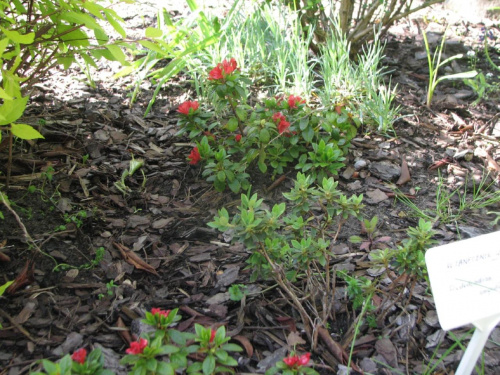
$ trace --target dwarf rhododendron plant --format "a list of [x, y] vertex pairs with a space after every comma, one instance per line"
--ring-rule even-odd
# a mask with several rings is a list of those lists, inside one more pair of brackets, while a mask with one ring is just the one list
[[127, 354], [132, 354], [137, 355], [142, 354], [144, 350], [147, 346], [149, 341], [143, 338], [139, 338], [139, 340], [130, 343], [130, 346], [126, 351]]
[[182, 114], [188, 116], [194, 114], [194, 112], [198, 110], [200, 104], [196, 101], [187, 101], [185, 102], [184, 102], [180, 105], [179, 106], [177, 111]]
[[76, 362], [82, 364], [84, 364], [85, 361], [87, 356], [87, 352], [86, 349], [82, 348], [81, 348], [77, 350], [71, 355], [71, 359]]
[[247, 103], [249, 80], [242, 75], [234, 58], [224, 60], [211, 69], [208, 74], [209, 89], [213, 92], [216, 103], [212, 112], [206, 112], [186, 106], [182, 108], [183, 113], [179, 119], [179, 134], [187, 134], [196, 145], [187, 159], [191, 165], [203, 164], [202, 176], [208, 181], [213, 183], [216, 190], [222, 192], [228, 187], [235, 193], [250, 188], [250, 172], [259, 171], [266, 174], [271, 167], [272, 178], [276, 178], [276, 174], [286, 173], [285, 168], [294, 167], [308, 172], [320, 181], [325, 177], [334, 176], [342, 166], [343, 155], [347, 152], [350, 140], [356, 135], [355, 121], [347, 115], [347, 110], [343, 108], [341, 114], [337, 113], [333, 106], [320, 111], [315, 111], [308, 107], [302, 97], [295, 95], [283, 95], [269, 98], [260, 103], [251, 106]]

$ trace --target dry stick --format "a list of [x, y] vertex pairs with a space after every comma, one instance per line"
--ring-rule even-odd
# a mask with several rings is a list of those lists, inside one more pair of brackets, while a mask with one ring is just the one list
[[0, 199], [7, 209], [15, 218], [22, 231], [25, 238], [28, 242], [32, 243], [32, 244], [35, 248], [35, 249], [41, 253], [43, 253], [40, 248], [36, 244], [28, 232], [26, 228], [15, 210], [14, 211], [7, 200], [6, 201], [5, 195], [0, 192]]
[[288, 295], [292, 300], [294, 305], [298, 310], [304, 325], [305, 330], [309, 340], [310, 340], [314, 348], [313, 336], [311, 331], [313, 323], [299, 300], [297, 297], [284, 282], [282, 277], [281, 270], [270, 258], [265, 248], [261, 244], [261, 249], [263, 254], [275, 273], [275, 277], [277, 282], [280, 286]]
[[[12, 164], [12, 155], [13, 141], [13, 137], [12, 130], [10, 127], [9, 134], [9, 149], [8, 160], [7, 169], [6, 186], [7, 191], [9, 188], [11, 172]], [[3, 197], [2, 195], [2, 200], [4, 200]]]
[[0, 309], [0, 315], [7, 319], [7, 320], [25, 336], [31, 341], [34, 343], [38, 342], [36, 341], [25, 328], [14, 320], [11, 316], [7, 314], [4, 310]]

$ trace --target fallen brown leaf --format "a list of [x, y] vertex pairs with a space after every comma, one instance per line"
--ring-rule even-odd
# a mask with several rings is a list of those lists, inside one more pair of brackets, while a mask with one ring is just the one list
[[403, 158], [401, 166], [401, 174], [397, 182], [395, 183], [398, 185], [402, 185], [412, 180], [411, 179], [411, 178], [407, 162]]
[[126, 344], [130, 344], [133, 340], [131, 336], [129, 331], [125, 329], [127, 328], [121, 317], [118, 317], [117, 324], [116, 322], [116, 327], [120, 328], [122, 328], [118, 331], [119, 335]]
[[34, 282], [34, 264], [29, 260], [28, 260], [20, 274], [18, 275], [14, 281], [6, 290], [6, 294], [10, 295], [15, 293], [16, 291], [24, 286], [29, 285]]
[[141, 269], [145, 271], [153, 274], [159, 277], [159, 275], [155, 269], [141, 258], [134, 252], [125, 246], [117, 243], [113, 241], [113, 244], [120, 252], [125, 261], [133, 266], [138, 269]]
[[248, 339], [247, 337], [241, 335], [237, 335], [233, 337], [232, 338], [232, 339], [238, 341], [244, 348], [246, 352], [248, 357], [251, 358], [253, 354], [254, 350], [252, 345]]

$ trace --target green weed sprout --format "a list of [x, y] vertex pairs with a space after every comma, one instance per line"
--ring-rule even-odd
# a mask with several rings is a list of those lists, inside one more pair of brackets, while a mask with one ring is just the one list
[[[133, 175], [137, 170], [143, 166], [145, 160], [139, 159], [135, 159], [132, 154], [132, 159], [129, 163], [129, 168], [123, 171], [120, 181], [115, 182], [115, 187], [125, 196], [133, 191], [126, 185], [126, 178]], [[146, 181], [146, 177], [143, 170], [141, 170], [143, 178], [143, 187]]]
[[446, 75], [438, 78], [439, 68], [452, 61], [463, 57], [463, 54], [457, 54], [441, 62], [442, 53], [444, 48], [445, 36], [447, 28], [446, 28], [440, 45], [434, 52], [431, 59], [431, 53], [426, 33], [424, 31], [423, 35], [427, 56], [429, 68], [429, 84], [427, 92], [427, 97], [426, 104], [428, 108], [430, 106], [434, 92], [437, 86], [441, 81], [446, 80], [468, 79], [473, 78], [478, 74], [476, 70], [454, 74]]

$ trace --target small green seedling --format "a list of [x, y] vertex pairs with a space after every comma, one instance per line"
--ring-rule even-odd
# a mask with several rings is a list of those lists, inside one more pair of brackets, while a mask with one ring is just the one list
[[474, 78], [478, 73], [474, 70], [455, 74], [447, 75], [438, 78], [439, 68], [452, 61], [463, 57], [463, 54], [457, 54], [443, 61], [441, 59], [445, 41], [446, 28], [440, 45], [435, 51], [432, 57], [426, 33], [424, 31], [423, 36], [428, 59], [429, 73], [429, 84], [427, 92], [427, 97], [426, 104], [428, 108], [430, 106], [433, 95], [438, 83], [444, 80], [457, 80]]
[[[115, 187], [124, 195], [130, 194], [132, 191], [126, 184], [126, 178], [133, 175], [137, 170], [143, 166], [145, 160], [139, 159], [135, 159], [132, 154], [132, 159], [129, 163], [129, 168], [123, 171], [120, 181], [115, 182]], [[144, 186], [146, 182], [146, 177], [143, 170], [141, 171], [143, 178], [143, 182], [142, 186]]]
[[377, 225], [378, 221], [378, 217], [374, 216], [371, 220], [365, 219], [361, 222], [362, 228], [362, 233], [364, 232], [366, 234], [367, 240], [365, 240], [359, 236], [351, 236], [349, 239], [350, 242], [354, 244], [361, 243], [360, 250], [371, 250], [377, 247], [377, 244], [385, 244], [391, 240], [391, 236], [382, 236], [378, 237]]

